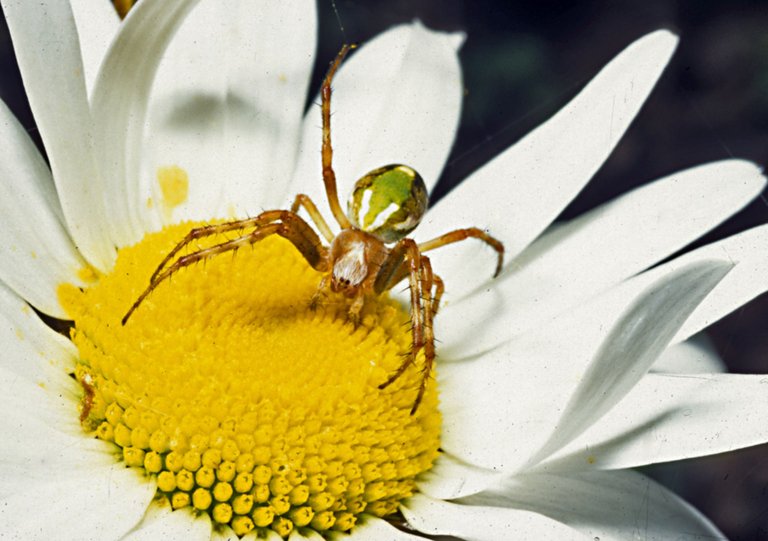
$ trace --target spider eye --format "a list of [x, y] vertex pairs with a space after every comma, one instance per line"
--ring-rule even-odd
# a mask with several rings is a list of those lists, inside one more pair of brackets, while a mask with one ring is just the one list
[[386, 243], [395, 242], [403, 238], [418, 225], [428, 206], [427, 189], [421, 176], [413, 169], [404, 165], [392, 164], [371, 171], [356, 182], [348, 203], [348, 217], [355, 227], [373, 235]]

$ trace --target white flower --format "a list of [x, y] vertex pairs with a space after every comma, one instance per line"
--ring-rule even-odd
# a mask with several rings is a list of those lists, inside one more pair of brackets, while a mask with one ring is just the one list
[[[441, 344], [438, 380], [443, 421], [440, 458], [400, 508], [413, 532], [407, 533], [376, 517], [362, 517], [349, 539], [383, 540], [420, 539], [416, 532], [453, 535], [470, 540], [671, 538], [710, 539], [722, 536], [708, 521], [666, 489], [628, 468], [732, 450], [768, 441], [768, 397], [761, 376], [692, 372], [691, 366], [709, 354], [688, 338], [768, 288], [768, 227], [750, 230], [651, 268], [741, 208], [761, 191], [765, 181], [756, 166], [736, 159], [708, 164], [655, 181], [566, 224], [551, 223], [600, 167], [639, 109], [675, 48], [676, 38], [661, 30], [638, 40], [613, 60], [558, 114], [476, 173], [437, 204], [415, 234], [423, 240], [462, 225], [485, 227], [504, 242], [511, 260], [498, 280], [486, 279], [492, 266], [487, 248], [468, 242], [433, 253], [433, 265], [447, 283], [446, 303], [435, 324]], [[29, 99], [49, 157], [51, 172], [9, 110], [0, 106], [0, 215], [0, 313], [2, 432], [0, 447], [0, 515], [4, 535], [22, 539], [222, 539], [232, 530], [212, 530], [209, 516], [155, 507], [156, 479], [141, 478], [115, 458], [113, 446], [86, 436], [75, 413], [83, 391], [69, 376], [79, 355], [71, 343], [42, 324], [25, 302], [54, 317], [67, 317], [56, 293], [63, 282], [86, 286], [85, 264], [106, 272], [114, 265], [115, 249], [140, 241], [147, 232], [184, 219], [253, 214], [261, 208], [284, 208], [293, 194], [303, 191], [323, 203], [319, 158], [319, 113], [315, 107], [302, 119], [316, 33], [315, 5], [312, 1], [199, 3], [176, 0], [142, 0], [121, 27], [107, 2], [2, 0]], [[390, 162], [408, 163], [433, 185], [447, 157], [457, 125], [462, 92], [457, 53], [462, 37], [431, 32], [416, 23], [393, 29], [363, 47], [343, 65], [335, 82], [333, 140], [341, 194], [364, 172]], [[170, 202], [155, 174], [168, 165], [180, 165], [190, 176], [188, 197]]]

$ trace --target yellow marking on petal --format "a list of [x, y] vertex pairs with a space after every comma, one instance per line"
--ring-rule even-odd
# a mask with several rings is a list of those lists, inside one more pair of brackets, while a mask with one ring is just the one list
[[595, 464], [596, 460], [596, 458], [594, 455], [590, 455], [587, 457], [587, 461], [589, 465]]
[[182, 167], [175, 166], [159, 167], [156, 174], [161, 191], [164, 209], [169, 212], [174, 208], [187, 200], [189, 188], [189, 178], [187, 173]]
[[84, 266], [77, 271], [77, 277], [83, 282], [89, 284], [95, 283], [99, 277], [98, 272], [93, 268], [89, 266]]
[[152, 197], [148, 197], [146, 201], [146, 206], [148, 209], [152, 209], [154, 206], [154, 201]]
[[[273, 236], [232, 257], [222, 256], [182, 270], [157, 287], [123, 327], [119, 321], [144, 288], [158, 263], [192, 226], [186, 223], [149, 235], [135, 246], [120, 249], [114, 270], [88, 289], [62, 284], [58, 298], [76, 324], [70, 334], [80, 353], [74, 376], [86, 391], [81, 408], [83, 430], [115, 445], [125, 464], [157, 479], [158, 500], [176, 509], [190, 506], [242, 535], [252, 531], [261, 538], [271, 530], [286, 539], [294, 530], [309, 528], [319, 532], [352, 530], [361, 514], [385, 516], [395, 513], [401, 501], [416, 491], [416, 476], [430, 469], [438, 454], [441, 421], [435, 381], [430, 379], [423, 402], [414, 416], [409, 414], [421, 375], [417, 365], [382, 392], [377, 387], [401, 364], [401, 353], [411, 346], [407, 311], [386, 296], [368, 301], [357, 329], [347, 319], [349, 299], [331, 297], [314, 312], [308, 304], [321, 278], [288, 241]], [[225, 239], [214, 236], [199, 243], [194, 250]]]

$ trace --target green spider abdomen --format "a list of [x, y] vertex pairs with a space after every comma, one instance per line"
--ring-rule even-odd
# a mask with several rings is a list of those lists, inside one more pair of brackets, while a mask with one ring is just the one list
[[428, 206], [427, 188], [421, 176], [413, 169], [405, 165], [393, 164], [374, 169], [356, 182], [348, 203], [348, 217], [355, 227], [374, 236], [385, 243], [395, 242], [403, 238], [418, 225]]

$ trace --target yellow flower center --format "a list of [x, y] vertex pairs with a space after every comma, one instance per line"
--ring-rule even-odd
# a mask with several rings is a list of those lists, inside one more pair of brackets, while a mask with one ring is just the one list
[[[80, 417], [85, 430], [115, 445], [122, 461], [156, 478], [158, 499], [167, 499], [173, 508], [191, 507], [209, 513], [215, 524], [231, 526], [238, 535], [271, 528], [285, 539], [294, 529], [350, 530], [363, 512], [382, 517], [396, 512], [400, 501], [414, 492], [416, 476], [430, 468], [438, 453], [441, 420], [434, 381], [430, 381], [417, 414], [410, 415], [420, 379], [419, 369], [411, 368], [385, 391], [377, 388], [399, 365], [411, 342], [407, 312], [386, 296], [366, 301], [361, 324], [356, 328], [347, 320], [348, 300], [329, 294], [314, 311], [308, 306], [321, 278], [289, 242], [274, 236], [236, 254], [225, 254], [180, 271], [157, 287], [123, 327], [119, 321], [144, 289], [159, 262], [192, 226], [186, 223], [149, 235], [137, 245], [120, 250], [114, 270], [84, 291], [68, 284], [60, 287], [60, 299], [75, 323], [71, 335], [81, 358], [74, 375], [84, 388]], [[226, 239], [210, 238], [206, 246]]]

